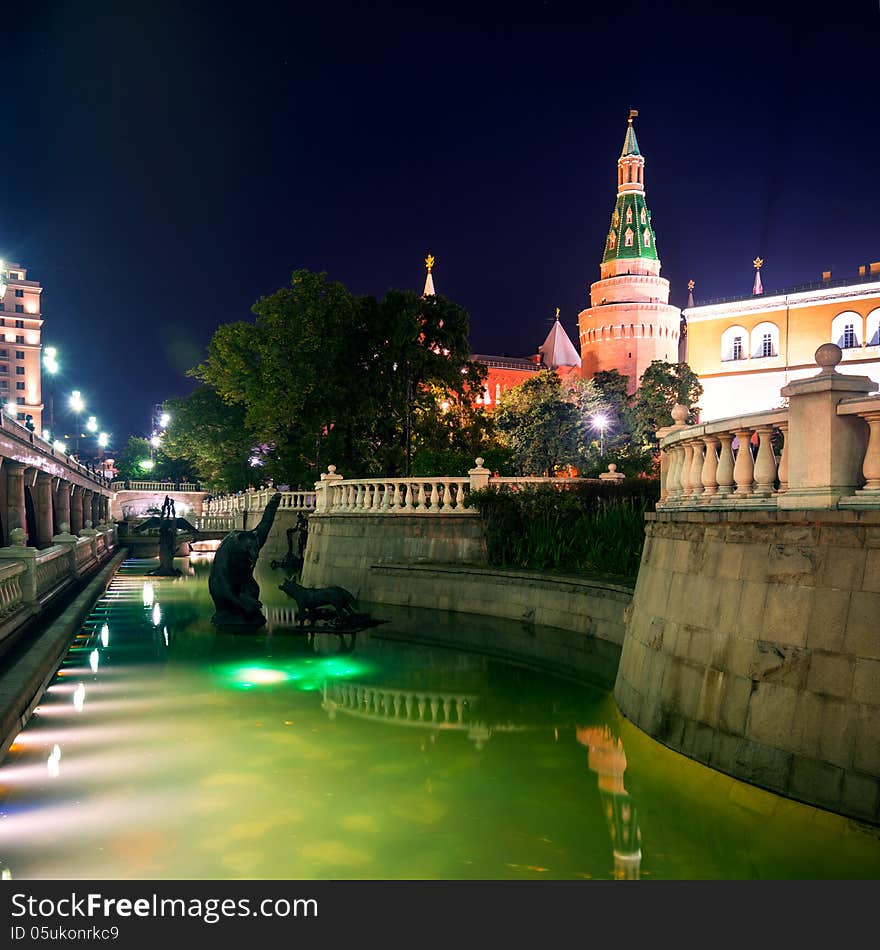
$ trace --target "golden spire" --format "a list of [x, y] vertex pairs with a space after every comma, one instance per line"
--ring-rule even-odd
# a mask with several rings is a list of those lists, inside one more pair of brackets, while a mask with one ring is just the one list
[[431, 273], [435, 258], [430, 252], [425, 258], [425, 262], [428, 273]]
[[556, 306], [555, 313], [556, 320], [559, 320], [560, 314], [560, 308]]
[[756, 269], [760, 269], [764, 262], [762, 258], [756, 257], [753, 264]]
[[628, 123], [631, 125], [634, 118], [638, 116], [638, 110], [634, 109], [630, 109], [629, 112]]
[[692, 292], [695, 286], [695, 283], [693, 279], [692, 279], [688, 281], [688, 290]]

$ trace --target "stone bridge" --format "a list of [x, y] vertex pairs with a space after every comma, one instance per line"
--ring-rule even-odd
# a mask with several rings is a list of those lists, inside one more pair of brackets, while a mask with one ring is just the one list
[[109, 514], [113, 519], [118, 521], [145, 516], [161, 509], [166, 494], [174, 502], [176, 515], [192, 521], [201, 517], [204, 499], [209, 495], [196, 484], [190, 483], [155, 481], [125, 481], [113, 481], [110, 487], [114, 491]]

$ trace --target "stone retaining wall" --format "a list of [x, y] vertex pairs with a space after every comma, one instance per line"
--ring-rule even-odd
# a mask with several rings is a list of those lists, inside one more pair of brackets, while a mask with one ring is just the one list
[[659, 513], [648, 516], [647, 536], [633, 602], [630, 608], [614, 696], [622, 712], [643, 730], [668, 746], [728, 774], [792, 798], [880, 824], [880, 511], [723, 512]]

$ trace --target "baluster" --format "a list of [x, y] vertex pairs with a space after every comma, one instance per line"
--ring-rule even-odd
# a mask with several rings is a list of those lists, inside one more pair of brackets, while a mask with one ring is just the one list
[[438, 719], [438, 711], [439, 705], [438, 700], [436, 696], [432, 696], [430, 701], [431, 717], [431, 723], [437, 723]]
[[681, 499], [685, 501], [691, 492], [690, 485], [690, 471], [693, 455], [694, 443], [691, 441], [687, 441], [682, 444], [683, 459], [679, 474], [679, 480], [681, 487]]
[[759, 440], [759, 445], [754, 470], [754, 476], [756, 484], [754, 494], [766, 497], [773, 493], [777, 472], [777, 460], [771, 442], [774, 427], [769, 425], [756, 427]]
[[425, 712], [426, 705], [425, 696], [418, 696], [418, 707], [419, 720], [423, 721]]
[[455, 481], [455, 511], [462, 511], [466, 510], [466, 487], [469, 483], [463, 480]]
[[367, 487], [365, 483], [359, 483], [357, 487], [357, 493], [355, 501], [355, 509], [359, 511], [364, 509], [366, 491]]
[[750, 497], [752, 493], [754, 476], [754, 463], [750, 447], [751, 430], [747, 428], [742, 428], [734, 431], [739, 443], [734, 468], [734, 479], [737, 486], [734, 496], [739, 497]]
[[734, 459], [732, 449], [733, 433], [721, 433], [718, 438], [721, 444], [718, 467], [716, 473], [716, 478], [718, 485], [718, 494], [724, 496], [731, 494], [734, 489]]
[[880, 411], [871, 411], [860, 413], [861, 418], [869, 425], [869, 434], [862, 469], [866, 481], [861, 491], [880, 492]]
[[413, 707], [412, 702], [412, 694], [406, 694], [404, 701], [404, 705], [406, 717], [407, 720], [413, 719], [412, 718]]
[[401, 697], [399, 693], [395, 693], [393, 700], [393, 709], [395, 718], [400, 719], [401, 701]]
[[423, 514], [426, 510], [426, 486], [424, 481], [420, 481], [418, 488], [418, 509]]
[[701, 477], [701, 483], [703, 487], [703, 501], [711, 501], [718, 491], [718, 485], [716, 476], [718, 465], [718, 458], [716, 448], [720, 441], [714, 436], [704, 436], [705, 454]]
[[431, 511], [436, 513], [439, 508], [439, 499], [438, 484], [436, 480], [433, 480], [430, 496], [430, 501]]
[[704, 462], [704, 442], [700, 439], [696, 439], [691, 443], [692, 447], [692, 459], [688, 474], [688, 494], [691, 500], [697, 500], [703, 490], [702, 479], [702, 470]]
[[670, 503], [676, 503], [680, 495], [680, 490], [679, 477], [680, 465], [683, 458], [680, 445], [676, 444], [669, 448], [669, 465], [666, 482], [667, 500]]
[[413, 487], [412, 482], [405, 482], [400, 485], [403, 490], [403, 502], [400, 507], [402, 511], [409, 512], [413, 509], [412, 498], [412, 491]]

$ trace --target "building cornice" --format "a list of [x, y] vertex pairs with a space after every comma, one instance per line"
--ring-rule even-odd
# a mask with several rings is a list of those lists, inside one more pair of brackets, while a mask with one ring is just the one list
[[721, 304], [699, 306], [684, 309], [683, 313], [689, 325], [727, 317], [766, 313], [786, 309], [793, 310], [824, 304], [873, 297], [880, 297], [880, 281], [833, 288], [823, 288], [793, 293], [742, 299]]

